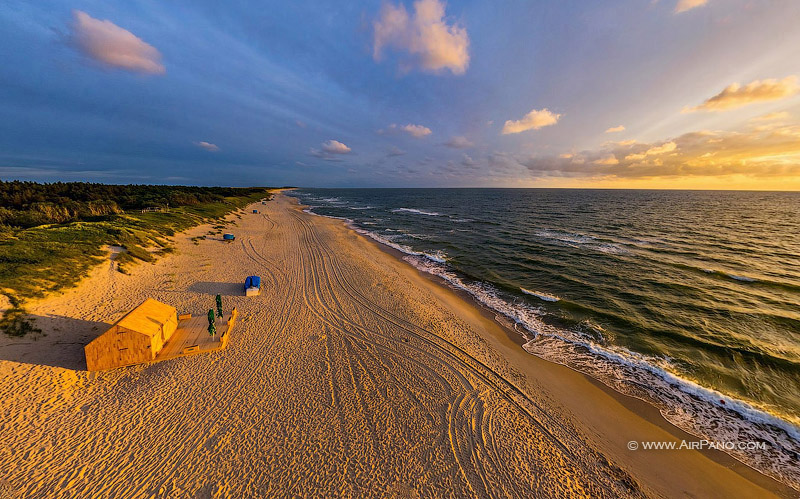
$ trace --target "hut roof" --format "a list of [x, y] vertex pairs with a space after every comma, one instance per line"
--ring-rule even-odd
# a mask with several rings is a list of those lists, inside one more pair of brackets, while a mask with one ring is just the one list
[[161, 326], [167, 322], [176, 315], [176, 308], [149, 298], [126, 315], [116, 323], [116, 325], [130, 330], [136, 331], [149, 336], [153, 336], [160, 332]]

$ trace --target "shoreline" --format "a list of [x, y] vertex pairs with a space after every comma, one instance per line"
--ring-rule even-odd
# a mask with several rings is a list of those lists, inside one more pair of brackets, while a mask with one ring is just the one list
[[[52, 335], [12, 351], [0, 347], [1, 395], [7, 402], [0, 425], [0, 475], [27, 497], [177, 495], [255, 497], [279, 493], [374, 496], [389, 492], [426, 495], [512, 495], [675, 496], [679, 495], [744, 497], [761, 496], [795, 497], [797, 493], [754, 471], [734, 470], [698, 451], [627, 451], [627, 440], [675, 440], [674, 435], [629, 407], [582, 374], [526, 353], [489, 312], [386, 251], [384, 247], [330, 218], [304, 214], [296, 201], [278, 193], [265, 206], [254, 204], [227, 217], [238, 239], [234, 245], [211, 239], [194, 244], [190, 238], [208, 228], [203, 225], [175, 235], [178, 251], [152, 264], [137, 265], [128, 277], [99, 265], [79, 287], [37, 304], [34, 310]], [[241, 315], [226, 351], [94, 374], [83, 371], [75, 355], [104, 325], [149, 295], [187, 311], [202, 310], [217, 292]], [[256, 272], [262, 276], [262, 296], [240, 297], [240, 277]], [[256, 205], [263, 214], [248, 214]]]
[[[626, 410], [650, 424], [665, 431], [676, 440], [690, 442], [700, 442], [701, 438], [684, 430], [667, 420], [656, 406], [644, 400], [618, 391], [599, 380], [565, 365], [554, 362], [525, 351], [523, 347], [527, 341], [516, 331], [498, 319], [499, 313], [477, 299], [467, 291], [454, 286], [442, 277], [419, 269], [405, 260], [408, 254], [361, 233], [351, 225], [351, 221], [315, 213], [296, 199], [300, 208], [306, 213], [338, 222], [368, 243], [385, 253], [415, 272], [422, 278], [442, 289], [454, 294], [475, 308], [488, 320], [496, 324], [498, 328], [504, 332], [508, 340], [517, 345], [523, 354], [558, 369], [564, 369], [582, 378], [615, 400]], [[700, 448], [696, 452], [742, 477], [782, 497], [796, 497], [798, 491], [774, 478], [752, 467], [721, 450]]]

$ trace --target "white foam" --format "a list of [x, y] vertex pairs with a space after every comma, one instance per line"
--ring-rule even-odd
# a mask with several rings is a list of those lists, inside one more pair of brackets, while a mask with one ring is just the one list
[[335, 219], [344, 221], [348, 224], [352, 224], [354, 221], [351, 219], [344, 217], [340, 217], [329, 215], [324, 215], [313, 212], [312, 209], [316, 207], [311, 206], [302, 210], [305, 213], [326, 218]]
[[572, 233], [566, 231], [545, 229], [537, 231], [535, 235], [539, 237], [551, 240], [564, 245], [576, 248], [585, 248], [604, 253], [611, 254], [627, 254], [631, 251], [619, 244], [608, 242], [604, 242], [591, 235]]
[[447, 260], [447, 256], [443, 251], [439, 250], [433, 253], [429, 253], [417, 251], [414, 250], [408, 246], [396, 243], [391, 240], [391, 236], [382, 236], [376, 233], [359, 228], [350, 221], [349, 226], [358, 233], [364, 235], [401, 252], [413, 256], [422, 257], [437, 263], [444, 264]]
[[397, 213], [400, 212], [405, 212], [423, 215], [430, 216], [441, 216], [441, 214], [434, 212], [430, 212], [412, 208], [397, 208], [390, 211]]
[[529, 290], [520, 286], [520, 291], [525, 294], [534, 296], [542, 300], [550, 302], [556, 302], [560, 300], [560, 298], [556, 296], [545, 293], [538, 292]]
[[757, 282], [758, 280], [754, 278], [744, 276], [729, 274], [725, 274], [729, 277], [735, 280], [745, 282]]

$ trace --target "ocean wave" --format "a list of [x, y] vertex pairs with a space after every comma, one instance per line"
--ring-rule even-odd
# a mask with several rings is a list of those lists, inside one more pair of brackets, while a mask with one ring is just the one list
[[355, 222], [353, 220], [345, 217], [341, 217], [330, 215], [324, 215], [316, 213], [311, 210], [316, 207], [310, 206], [302, 210], [305, 213], [312, 215], [344, 221], [349, 225]]
[[436, 238], [432, 237], [434, 236], [419, 234], [407, 232], [405, 235], [412, 238], [424, 241], [432, 240]]
[[397, 208], [390, 211], [397, 213], [404, 212], [423, 215], [430, 216], [443, 216], [439, 213], [435, 212], [430, 212], [412, 208]]
[[[447, 261], [447, 254], [440, 250], [432, 253], [417, 251], [408, 246], [394, 242], [392, 236], [383, 236], [371, 231], [365, 230], [358, 227], [350, 221], [349, 226], [358, 233], [366, 236], [385, 245], [397, 250], [410, 256], [422, 257], [436, 263], [443, 264]], [[395, 237], [402, 237], [399, 235]]]
[[717, 442], [758, 441], [767, 443], [766, 450], [744, 452], [726, 449], [736, 459], [796, 488], [800, 488], [800, 468], [797, 458], [800, 453], [800, 428], [792, 423], [749, 404], [700, 385], [675, 373], [670, 359], [636, 353], [622, 347], [600, 344], [597, 339], [581, 332], [554, 327], [542, 321], [542, 310], [506, 297], [492, 285], [480, 282], [467, 282], [447, 266], [433, 260], [410, 255], [404, 258], [418, 269], [440, 277], [456, 288], [466, 291], [484, 305], [511, 320], [526, 341], [523, 349], [532, 354], [591, 376], [618, 391], [652, 403], [668, 421], [698, 437]]
[[744, 282], [755, 282], [759, 281], [757, 279], [745, 276], [735, 275], [731, 274], [727, 274], [727, 276], [735, 280], [741, 281]]
[[525, 294], [529, 295], [534, 296], [544, 301], [552, 302], [556, 302], [560, 300], [560, 298], [556, 296], [545, 293], [538, 292], [529, 290], [520, 286], [520, 291]]
[[611, 242], [605, 242], [591, 235], [580, 234], [557, 230], [540, 230], [535, 232], [536, 236], [553, 241], [568, 246], [576, 248], [585, 248], [608, 254], [627, 254], [631, 251], [619, 244]]
[[712, 274], [732, 279], [737, 281], [744, 282], [752, 283], [759, 282], [759, 279], [755, 278], [726, 272], [708, 268], [703, 268], [702, 271], [708, 274]]

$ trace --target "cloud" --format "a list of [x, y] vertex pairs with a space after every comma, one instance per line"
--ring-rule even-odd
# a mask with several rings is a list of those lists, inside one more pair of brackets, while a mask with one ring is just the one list
[[388, 157], [392, 157], [401, 156], [406, 154], [406, 151], [402, 150], [395, 146], [392, 146], [387, 154]]
[[433, 132], [428, 128], [421, 125], [408, 124], [399, 128], [402, 130], [416, 138], [420, 138], [431, 134]]
[[766, 130], [754, 128], [739, 132], [698, 131], [685, 134], [664, 142], [651, 144], [639, 143], [627, 146], [611, 145], [605, 148], [558, 156], [533, 156], [517, 160], [535, 176], [592, 178], [596, 179], [619, 178], [651, 178], [741, 175], [755, 177], [800, 176], [800, 125], [786, 125]]
[[787, 111], [778, 112], [768, 113], [751, 119], [751, 121], [765, 122], [768, 121], [780, 121], [789, 119], [791, 116]]
[[390, 124], [387, 128], [378, 130], [378, 134], [388, 134], [398, 132], [404, 132], [416, 138], [421, 138], [431, 134], [433, 132], [429, 128], [421, 125], [409, 124], [401, 126], [396, 124]]
[[378, 19], [373, 22], [374, 33], [373, 58], [377, 61], [381, 61], [384, 49], [388, 47], [404, 51], [411, 55], [413, 63], [425, 70], [436, 72], [448, 69], [454, 74], [464, 74], [469, 64], [469, 39], [466, 29], [456, 24], [448, 25], [444, 18], [446, 5], [438, 0], [416, 0], [414, 4], [414, 14], [410, 15], [402, 3], [396, 6], [388, 2], [383, 5]]
[[322, 151], [331, 154], [347, 154], [351, 152], [351, 148], [343, 143], [336, 140], [328, 140], [322, 144]]
[[619, 162], [617, 158], [612, 154], [605, 157], [597, 159], [591, 162], [594, 164], [601, 165], [615, 165], [619, 164]]
[[154, 74], [163, 74], [167, 71], [161, 61], [162, 56], [159, 51], [130, 32], [116, 25], [110, 21], [96, 19], [84, 12], [76, 10], [73, 14], [72, 31], [72, 42], [88, 57], [107, 66], [124, 69], [129, 71]]
[[447, 147], [458, 149], [465, 149], [470, 148], [475, 145], [465, 137], [461, 136], [454, 136], [444, 143]]
[[332, 139], [326, 141], [321, 144], [321, 149], [310, 148], [309, 153], [312, 156], [324, 159], [327, 161], [342, 161], [335, 156], [339, 155], [344, 155], [352, 153], [352, 149], [343, 143]]
[[643, 152], [629, 155], [624, 159], [629, 160], [640, 160], [645, 158], [651, 156], [659, 155], [674, 151], [677, 147], [676, 143], [672, 141], [660, 145], [651, 147]]
[[509, 120], [505, 122], [501, 134], [514, 134], [533, 129], [535, 130], [544, 127], [553, 125], [558, 122], [562, 114], [554, 114], [546, 108], [541, 110], [532, 110], [520, 120], [515, 121]]
[[682, 112], [687, 113], [699, 111], [707, 111], [716, 112], [734, 109], [753, 103], [777, 100], [790, 97], [800, 92], [800, 87], [797, 76], [792, 75], [780, 80], [772, 79], [756, 80], [744, 86], [734, 83], [730, 85], [714, 96], [708, 99], [698, 106], [684, 108]]
[[618, 126], [609, 128], [605, 130], [605, 133], [612, 133], [621, 132], [625, 130], [625, 126], [621, 125]]
[[216, 145], [215, 144], [204, 141], [194, 141], [193, 144], [208, 151], [212, 152], [216, 152], [220, 151], [220, 148]]
[[707, 4], [708, 0], [679, 0], [676, 5], [674, 12], [676, 14], [684, 12]]
[[463, 154], [461, 162], [461, 165], [468, 168], [473, 168], [477, 166], [475, 161], [469, 155], [465, 154]]

